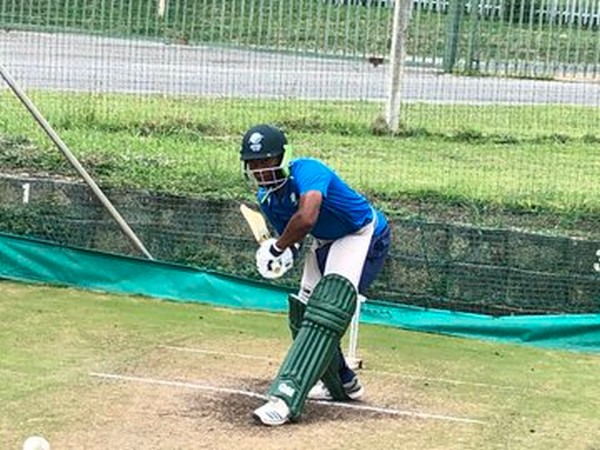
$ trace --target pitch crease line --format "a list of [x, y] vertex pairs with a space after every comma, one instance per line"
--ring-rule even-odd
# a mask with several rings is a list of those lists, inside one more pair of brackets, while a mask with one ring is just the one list
[[[220, 393], [226, 393], [267, 400], [267, 396], [249, 391], [206, 385], [197, 383], [158, 379], [134, 376], [91, 372], [90, 376], [104, 379], [133, 382], [174, 387], [178, 387]], [[313, 403], [331, 407], [338, 407], [362, 411], [366, 411], [384, 414], [400, 416], [405, 416], [424, 419], [430, 419], [473, 424], [485, 424], [486, 422], [480, 420], [443, 415], [399, 410], [388, 408], [337, 402], [319, 401], [310, 401]]]
[[[496, 388], [506, 390], [520, 390], [516, 387], [512, 386], [506, 386], [487, 383], [482, 383], [449, 379], [421, 376], [403, 374], [382, 370], [367, 370], [365, 373], [379, 374], [408, 379], [428, 381], [459, 385], [465, 385], [490, 388]], [[162, 345], [159, 347], [171, 350], [183, 352], [235, 357], [245, 359], [249, 359], [267, 361], [276, 361], [276, 359], [262, 356], [207, 350], [189, 347]]]
[[399, 374], [394, 372], [388, 371], [372, 370], [371, 373], [375, 373], [385, 375], [415, 380], [419, 380], [428, 381], [451, 384], [460, 385], [476, 386], [477, 387], [494, 388], [506, 390], [519, 390], [519, 388], [512, 386], [507, 386], [485, 383], [474, 382], [440, 378], [420, 376], [403, 374]]
[[267, 357], [243, 354], [216, 351], [206, 350], [194, 348], [175, 346], [165, 345], [161, 345], [160, 347], [171, 350], [183, 352], [196, 353], [213, 355], [224, 356], [231, 356], [239, 358], [248, 359], [268, 361], [274, 361], [274, 359]]

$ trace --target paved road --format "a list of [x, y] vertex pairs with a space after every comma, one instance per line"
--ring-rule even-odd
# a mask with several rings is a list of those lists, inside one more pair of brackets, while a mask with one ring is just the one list
[[[24, 87], [83, 91], [122, 92], [249, 97], [384, 100], [386, 95], [388, 65], [373, 66], [366, 61], [352, 61], [203, 46], [197, 47], [79, 35], [0, 31], [0, 61]], [[409, 68], [407, 72], [403, 88], [404, 99], [408, 101], [473, 103], [556, 103], [600, 106], [600, 82], [557, 82], [486, 77], [482, 78], [462, 77], [440, 74], [432, 70]]]

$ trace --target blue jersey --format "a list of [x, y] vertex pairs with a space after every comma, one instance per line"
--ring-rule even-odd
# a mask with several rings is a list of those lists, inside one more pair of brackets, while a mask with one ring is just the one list
[[375, 213], [377, 217], [374, 235], [378, 236], [386, 228], [387, 222], [385, 216], [379, 211], [372, 207], [366, 198], [351, 188], [331, 169], [320, 161], [310, 158], [300, 158], [292, 161], [290, 165], [290, 176], [286, 183], [277, 191], [265, 197], [267, 190], [260, 187], [257, 196], [259, 202], [264, 199], [261, 204], [261, 208], [278, 233], [282, 234], [291, 217], [298, 211], [300, 197], [310, 191], [319, 191], [322, 195], [322, 203], [317, 221], [310, 233], [316, 238], [326, 240], [335, 240], [355, 232], [371, 222]]

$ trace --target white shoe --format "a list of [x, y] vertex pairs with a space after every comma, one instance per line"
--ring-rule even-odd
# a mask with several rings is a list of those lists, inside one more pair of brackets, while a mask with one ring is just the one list
[[[364, 393], [364, 388], [356, 376], [348, 382], [343, 384], [346, 395], [352, 400], [359, 400]], [[319, 400], [332, 401], [333, 398], [329, 390], [320, 379], [310, 391], [309, 390], [308, 398], [312, 400]]]
[[254, 411], [253, 416], [256, 420], [267, 426], [277, 426], [282, 425], [290, 421], [290, 410], [286, 403], [283, 400], [272, 396], [268, 402]]

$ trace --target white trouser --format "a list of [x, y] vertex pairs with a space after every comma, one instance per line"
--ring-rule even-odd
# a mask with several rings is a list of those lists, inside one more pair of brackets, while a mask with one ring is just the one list
[[[304, 266], [298, 297], [303, 303], [307, 302], [315, 286], [323, 276], [330, 274], [338, 274], [348, 279], [358, 292], [358, 287], [375, 226], [375, 220], [356, 232], [333, 241], [326, 241], [315, 239], [305, 257]], [[331, 243], [323, 274], [319, 269], [316, 253], [318, 247]]]

